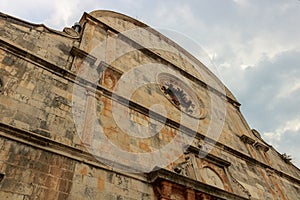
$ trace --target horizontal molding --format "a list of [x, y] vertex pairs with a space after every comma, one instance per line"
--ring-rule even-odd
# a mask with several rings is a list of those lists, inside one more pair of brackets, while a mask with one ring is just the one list
[[194, 180], [167, 170], [165, 169], [157, 169], [159, 170], [155, 170], [149, 174], [149, 181], [152, 183], [159, 183], [163, 181], [166, 181], [174, 183], [175, 185], [177, 184], [195, 191], [202, 192], [222, 199], [239, 200], [247, 200], [248, 198], [243, 197], [226, 191], [216, 187]]
[[258, 142], [254, 143], [253, 145], [256, 149], [261, 150], [265, 152], [267, 152], [269, 149], [270, 148], [262, 143]]
[[76, 75], [71, 72], [48, 61], [43, 58], [39, 57], [28, 51], [28, 50], [14, 44], [13, 44], [6, 40], [2, 38], [0, 38], [0, 48], [16, 56], [36, 65], [41, 68], [46, 70], [59, 76], [68, 80], [74, 80], [76, 76]]
[[201, 149], [191, 145], [188, 148], [187, 146], [186, 152], [189, 153], [189, 152], [194, 154], [198, 156], [200, 156], [201, 159], [204, 159], [218, 166], [223, 167], [228, 167], [232, 164], [231, 163], [223, 159], [202, 150]]
[[243, 135], [240, 137], [241, 141], [242, 141], [247, 144], [251, 145], [258, 150], [263, 150], [261, 151], [267, 152], [269, 149], [270, 148], [266, 145], [262, 143], [257, 141], [246, 135]]
[[96, 62], [97, 58], [90, 54], [74, 46], [73, 46], [70, 52], [71, 55], [77, 57], [84, 59], [88, 62], [93, 65]]
[[243, 141], [245, 143], [252, 145], [255, 143], [255, 140], [248, 136], [244, 134], [241, 136], [240, 137], [241, 141]]
[[[118, 174], [132, 178], [143, 182], [148, 183], [148, 181], [145, 175], [139, 174], [135, 174], [125, 173], [122, 171], [117, 170], [119, 166], [121, 168], [129, 167], [113, 161], [109, 161], [103, 158], [97, 157], [91, 154], [83, 147], [73, 147], [56, 141], [52, 139], [35, 133], [27, 130], [20, 129], [10, 125], [0, 122], [0, 139], [3, 138], [35, 148], [61, 156], [65, 157], [78, 162], [82, 163], [104, 170], [109, 171], [113, 171]], [[114, 164], [114, 169], [110, 166], [103, 164], [105, 162], [107, 163], [110, 162]], [[104, 161], [102, 164], [98, 159], [102, 159]]]
[[121, 76], [123, 73], [122, 71], [114, 67], [103, 61], [101, 61], [99, 65], [100, 68], [104, 70], [101, 71], [107, 70], [105, 69], [109, 69], [113, 71], [119, 75]]
[[[107, 170], [113, 170], [105, 165], [99, 163], [95, 158], [95, 157], [88, 152], [83, 149], [78, 148], [63, 144], [52, 139], [32, 132], [27, 130], [20, 129], [10, 125], [0, 122], [0, 131], [4, 132], [0, 134], [0, 136], [18, 142], [51, 152], [59, 155], [64, 156], [77, 161], [92, 165], [93, 166]], [[237, 154], [236, 155], [236, 151], [234, 155], [240, 157], [244, 160], [258, 165], [262, 167], [267, 170], [272, 170], [276, 174], [281, 177], [285, 178], [300, 185], [300, 180], [293, 177], [281, 171], [275, 169], [252, 158], [241, 153]], [[220, 162], [224, 162], [223, 165], [228, 165], [230, 162], [223, 160]], [[123, 164], [119, 163], [120, 167], [128, 167], [121, 165]], [[215, 159], [217, 157], [211, 157], [211, 160]], [[119, 164], [113, 161], [114, 165]], [[228, 151], [228, 148], [223, 150]]]
[[4, 13], [0, 12], [0, 18], [1, 18], [7, 22], [15, 24], [31, 29], [35, 29], [39, 31], [41, 31], [42, 28], [44, 30], [42, 31], [49, 33], [62, 36], [65, 37], [73, 39], [78, 41], [80, 39], [80, 35], [76, 36], [72, 36], [64, 32], [52, 29], [48, 27], [43, 24], [36, 24], [11, 16]]

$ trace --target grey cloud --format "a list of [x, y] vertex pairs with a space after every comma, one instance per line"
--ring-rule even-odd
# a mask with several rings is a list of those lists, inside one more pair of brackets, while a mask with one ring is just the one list
[[[227, 76], [231, 74], [243, 77], [239, 83], [234, 82], [231, 86], [230, 81], [232, 77], [224, 77], [225, 81], [228, 80], [229, 84], [229, 88], [234, 88], [234, 92], [238, 99], [242, 104], [242, 110], [252, 126], [262, 131], [267, 131], [274, 130], [281, 123], [296, 117], [300, 117], [300, 109], [299, 105], [300, 99], [300, 89], [296, 90], [289, 96], [279, 98], [278, 95], [281, 91], [282, 88], [289, 88], [284, 86], [288, 84], [290, 79], [300, 82], [300, 62], [299, 64], [300, 51], [288, 51], [281, 54], [270, 60], [264, 60], [257, 64], [257, 66], [250, 67], [244, 70], [240, 69], [231, 70], [231, 68], [225, 69]], [[239, 89], [240, 86], [243, 89]]]
[[[239, 68], [227, 68], [222, 70], [221, 74], [225, 75], [224, 80], [229, 84], [229, 88], [232, 89], [234, 94], [242, 104], [241, 109], [242, 112], [251, 127], [257, 129], [267, 141], [272, 145], [274, 145], [279, 152], [290, 154], [294, 159], [293, 163], [299, 166], [300, 162], [299, 150], [300, 130], [295, 129], [294, 125], [288, 122], [300, 121], [300, 87], [296, 87], [293, 91], [289, 84], [300, 84], [300, 50], [294, 50], [280, 53], [271, 59], [266, 59], [260, 62], [256, 65], [243, 70]], [[241, 77], [236, 81], [230, 81], [236, 77]], [[282, 92], [287, 95], [279, 96]], [[264, 134], [268, 131], [268, 135]]]
[[239, 73], [243, 73], [244, 78], [240, 84], [245, 85], [243, 90], [235, 90], [237, 91], [236, 95], [242, 104], [241, 109], [251, 127], [259, 130], [264, 137], [264, 132], [269, 132], [273, 135], [270, 138], [266, 137], [267, 141], [274, 145], [278, 150], [292, 155], [295, 159], [295, 164], [300, 164], [300, 155], [298, 157], [300, 136], [300, 131], [282, 130], [278, 136], [276, 133], [290, 121], [300, 119], [300, 109], [299, 105], [300, 99], [300, 88], [294, 91], [289, 95], [279, 99], [278, 95], [282, 87], [289, 82], [290, 79], [298, 80], [300, 83], [300, 65], [299, 61], [300, 55], [300, 51], [293, 51], [291, 52], [285, 52], [277, 56], [273, 59], [264, 61], [255, 66], [245, 70], [241, 70]]
[[25, 20], [29, 20], [30, 22], [37, 23], [45, 23], [45, 22], [54, 11], [54, 7], [52, 5], [51, 1], [37, 1], [33, 0], [19, 1], [16, 3], [12, 3], [12, 1], [8, 0], [2, 0], [0, 6], [0, 11], [22, 19]]
[[291, 156], [292, 160], [292, 163], [298, 166], [300, 165], [300, 156], [298, 152], [300, 152], [300, 146], [297, 144], [300, 140], [300, 132], [299, 130], [295, 132], [291, 131], [288, 131], [283, 134], [280, 139], [280, 142], [275, 146], [278, 151], [282, 153], [286, 153], [286, 154]]

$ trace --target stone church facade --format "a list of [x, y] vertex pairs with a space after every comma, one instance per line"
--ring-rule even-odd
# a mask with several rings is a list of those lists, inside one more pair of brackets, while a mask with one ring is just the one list
[[140, 22], [127, 16], [109, 11], [94, 11], [83, 15], [79, 23], [62, 31], [53, 30], [43, 25], [37, 25], [0, 13], [0, 193], [1, 199], [22, 200], [44, 199], [49, 200], [77, 199], [132, 200], [213, 200], [230, 199], [243, 200], [300, 199], [300, 171], [285, 154], [281, 154], [263, 140], [258, 132], [250, 128], [239, 110], [240, 105], [233, 95], [207, 67], [178, 45], [155, 30]]

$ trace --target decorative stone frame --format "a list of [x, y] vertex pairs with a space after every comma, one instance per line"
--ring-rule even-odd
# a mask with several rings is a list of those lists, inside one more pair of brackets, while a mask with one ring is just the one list
[[255, 140], [246, 135], [242, 135], [240, 138], [242, 142], [243, 141], [245, 143], [252, 145], [255, 143]]
[[[269, 147], [261, 142], [255, 140], [244, 134], [241, 136], [240, 137], [241, 141], [254, 147], [255, 149], [260, 150], [264, 152], [267, 152], [269, 149]], [[258, 133], [257, 130], [256, 132]]]
[[100, 70], [101, 68], [101, 78], [99, 81], [100, 85], [101, 85], [108, 89], [112, 91], [115, 87], [117, 83], [121, 76], [122, 76], [123, 72], [112, 66], [102, 61], [101, 60], [99, 67]]
[[[232, 192], [232, 187], [230, 183], [230, 179], [228, 175], [228, 171], [227, 169], [231, 164], [231, 163], [210, 153], [208, 153], [202, 150], [201, 149], [191, 145], [187, 148], [187, 152], [185, 153], [192, 153], [194, 156], [194, 168], [196, 168], [198, 175], [196, 175], [196, 176], [199, 182], [200, 181], [213, 186], [214, 187], [219, 187], [219, 188], [229, 192]], [[201, 171], [202, 170], [206, 169], [206, 168], [210, 169], [212, 172], [216, 177], [218, 179], [222, 182], [222, 186], [213, 185], [206, 181]]]
[[[194, 93], [192, 88], [188, 84], [181, 80], [177, 77], [171, 74], [167, 73], [159, 73], [156, 78], [158, 80], [156, 80], [160, 90], [165, 97], [179, 110], [192, 117], [198, 119], [204, 119], [206, 116], [206, 111], [203, 104], [202, 100]], [[168, 86], [167, 87], [166, 82], [168, 82]], [[170, 89], [170, 86], [172, 86], [172, 89]]]
[[169, 200], [174, 199], [174, 194], [177, 200], [195, 200], [199, 199], [210, 200], [220, 200], [227, 199], [244, 200], [249, 199], [218, 188], [217, 188], [189, 178], [172, 172], [165, 169], [154, 169], [148, 176], [149, 181], [153, 186], [154, 191], [157, 200]]

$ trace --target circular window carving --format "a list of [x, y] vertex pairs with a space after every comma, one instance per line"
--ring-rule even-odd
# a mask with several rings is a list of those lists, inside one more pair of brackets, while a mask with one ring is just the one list
[[181, 80], [173, 75], [166, 73], [162, 73], [158, 75], [157, 79], [160, 89], [163, 93], [166, 98], [178, 109], [187, 114], [190, 116], [197, 118], [204, 118], [205, 116], [205, 110], [203, 107], [203, 105], [189, 86]]

